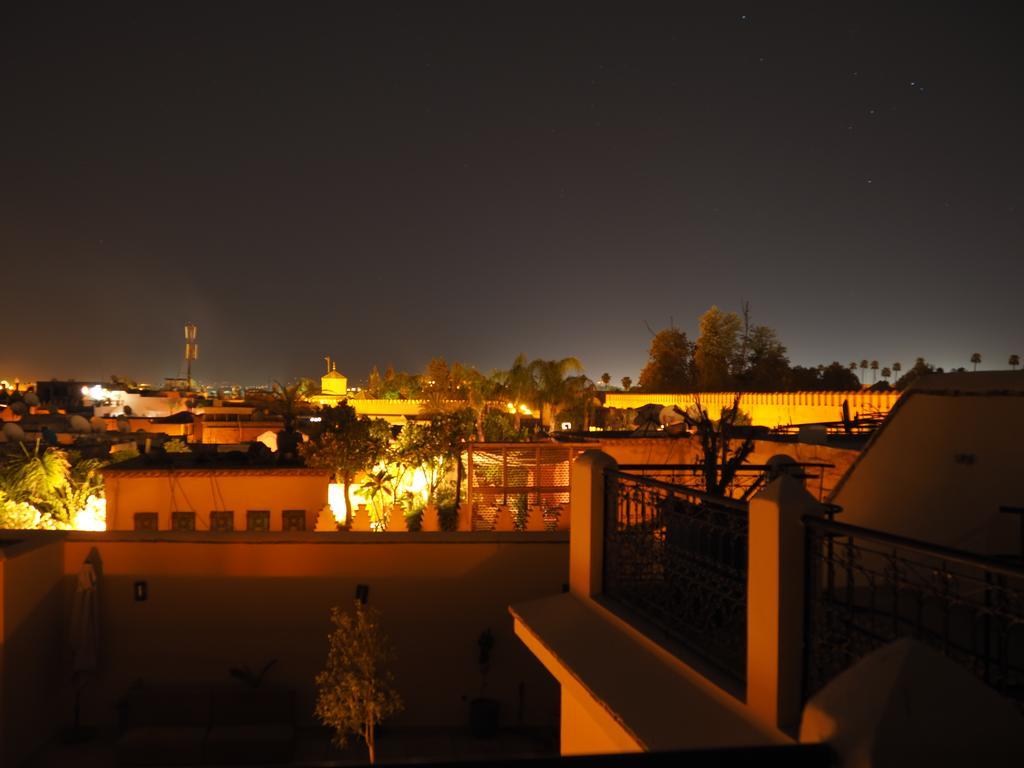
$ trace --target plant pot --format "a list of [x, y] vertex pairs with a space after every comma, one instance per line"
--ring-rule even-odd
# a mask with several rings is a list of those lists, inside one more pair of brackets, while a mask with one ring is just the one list
[[497, 734], [499, 721], [499, 702], [495, 699], [480, 697], [470, 701], [470, 730], [473, 737], [484, 739], [494, 738]]

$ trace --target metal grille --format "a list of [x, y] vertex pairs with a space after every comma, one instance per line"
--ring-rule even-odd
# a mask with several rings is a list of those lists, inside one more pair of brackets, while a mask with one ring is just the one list
[[[816, 495], [819, 501], [824, 500], [824, 475], [826, 469], [834, 468], [833, 464], [822, 462], [793, 462], [779, 466], [744, 464], [740, 467], [726, 490], [726, 496], [747, 501], [769, 482], [773, 474], [783, 470], [801, 479], [809, 492]], [[663, 464], [659, 465], [621, 465], [620, 470], [633, 474], [651, 478], [673, 485], [678, 485], [703, 493], [705, 486], [703, 464]]]
[[255, 532], [268, 532], [270, 529], [270, 512], [267, 510], [247, 510], [247, 530]]
[[748, 504], [704, 494], [651, 479], [616, 471], [605, 472], [604, 595], [652, 623], [716, 667], [741, 681], [745, 679], [746, 651]]
[[806, 602], [804, 664], [804, 696], [809, 698], [831, 679], [874, 650], [898, 638], [912, 637], [941, 651], [1024, 708], [1024, 570], [1018, 566], [877, 531], [805, 517], [807, 540]]
[[282, 514], [282, 530], [287, 531], [306, 531], [306, 515], [305, 510], [284, 510]]
[[[500, 514], [508, 514], [515, 529], [540, 528], [551, 530], [557, 528], [562, 511], [568, 507], [570, 499], [570, 463], [581, 449], [572, 446], [520, 444], [471, 445], [468, 451], [468, 501], [473, 512], [473, 530], [494, 530]], [[544, 524], [530, 524], [530, 517], [540, 514]]]
[[182, 511], [172, 512], [171, 519], [171, 529], [178, 531], [196, 531], [196, 516], [194, 512]]

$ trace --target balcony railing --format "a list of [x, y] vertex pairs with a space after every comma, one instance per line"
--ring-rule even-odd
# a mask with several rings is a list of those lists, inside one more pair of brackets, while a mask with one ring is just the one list
[[939, 650], [1024, 708], [1024, 569], [1008, 563], [868, 529], [806, 517], [806, 601], [804, 659], [804, 697], [809, 698], [827, 682], [870, 652], [898, 638], [912, 637]]
[[605, 472], [604, 595], [662, 630], [667, 636], [741, 683], [745, 680], [746, 656], [748, 503], [709, 495], [647, 477], [611, 470]]

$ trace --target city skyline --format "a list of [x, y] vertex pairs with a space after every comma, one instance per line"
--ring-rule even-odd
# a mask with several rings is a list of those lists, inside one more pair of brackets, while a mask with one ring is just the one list
[[796, 5], [763, 10], [736, 4], [708, 9], [654, 3], [630, 16], [604, 4], [452, 4], [312, 8], [285, 16], [265, 7], [181, 6], [174, 15], [139, 7], [18, 7], [7, 22], [0, 57], [11, 75], [4, 87], [9, 108], [0, 143], [0, 249], [7, 265], [2, 376], [104, 378], [114, 373], [149, 380], [184, 374], [180, 327], [188, 320], [200, 326], [199, 380], [252, 382], [317, 375], [327, 353], [357, 382], [375, 365], [418, 372], [435, 355], [490, 370], [507, 367], [515, 356], [580, 358], [590, 376], [636, 377], [646, 360], [651, 332], [673, 323], [695, 337], [697, 317], [712, 304], [733, 312], [750, 300], [754, 321], [776, 328], [795, 365], [867, 359], [910, 366], [918, 355], [948, 370], [982, 353], [982, 368], [1002, 368], [1024, 345], [1015, 307], [1022, 276], [1020, 92], [1021, 53], [1004, 18], [965, 7], [939, 14], [867, 5], [852, 11]]

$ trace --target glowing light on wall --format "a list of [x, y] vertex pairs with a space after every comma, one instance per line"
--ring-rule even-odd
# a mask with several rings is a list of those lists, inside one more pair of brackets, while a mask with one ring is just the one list
[[73, 516], [71, 526], [73, 530], [94, 531], [103, 531], [107, 530], [106, 519], [106, 499], [94, 496], [89, 496], [84, 507]]
[[[343, 484], [331, 483], [328, 486], [328, 505], [336, 522], [340, 525], [344, 525], [348, 519], [348, 508], [345, 496]], [[350, 496], [354, 505], [358, 510], [359, 505], [368, 505], [368, 501], [359, 493], [357, 484], [353, 484], [350, 489]]]

